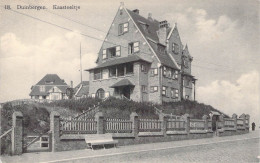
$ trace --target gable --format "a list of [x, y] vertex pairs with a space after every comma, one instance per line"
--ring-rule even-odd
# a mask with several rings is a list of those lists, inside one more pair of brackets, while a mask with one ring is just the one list
[[[129, 15], [125, 9], [120, 10], [120, 8], [119, 8], [113, 21], [108, 32], [104, 41], [99, 51], [98, 56], [97, 63], [98, 65], [108, 61], [115, 60], [126, 57], [130, 56], [129, 51], [129, 44], [138, 42], [139, 51], [134, 53], [134, 55], [140, 56], [144, 59], [146, 59], [146, 57], [149, 61], [150, 59], [154, 55], [151, 48], [148, 46], [147, 42], [142, 36], [142, 35], [131, 18], [130, 19]], [[119, 46], [120, 46], [120, 56], [113, 57], [109, 56], [108, 55], [106, 59], [103, 59], [103, 51], [104, 49], [108, 50], [108, 49]], [[128, 25], [128, 31], [122, 34], [118, 34], [119, 28], [119, 26], [125, 23], [129, 24]]]

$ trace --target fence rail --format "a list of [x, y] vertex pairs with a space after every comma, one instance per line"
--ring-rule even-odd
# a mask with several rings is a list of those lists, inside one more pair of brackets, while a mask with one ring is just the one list
[[105, 132], [110, 133], [131, 133], [132, 131], [132, 121], [123, 119], [106, 119]]
[[190, 119], [190, 129], [193, 130], [204, 130], [205, 128], [205, 121], [204, 120], [194, 119]]
[[166, 126], [167, 131], [185, 131], [185, 121], [180, 120], [168, 119]]
[[93, 119], [78, 120], [70, 119], [61, 119], [60, 121], [60, 125], [62, 133], [63, 134], [96, 134], [97, 132], [97, 122]]
[[235, 120], [233, 119], [225, 118], [224, 121], [224, 128], [234, 128], [235, 126]]
[[156, 119], [140, 119], [139, 127], [139, 131], [142, 132], [160, 132], [161, 130], [161, 124], [162, 122]]

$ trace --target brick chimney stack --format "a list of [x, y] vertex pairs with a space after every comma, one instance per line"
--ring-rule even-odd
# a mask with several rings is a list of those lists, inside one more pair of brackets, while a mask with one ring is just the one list
[[167, 29], [169, 28], [169, 24], [168, 24], [167, 20], [166, 20], [159, 22], [159, 29], [157, 33], [159, 38], [159, 42], [164, 45], [166, 45], [167, 33]]

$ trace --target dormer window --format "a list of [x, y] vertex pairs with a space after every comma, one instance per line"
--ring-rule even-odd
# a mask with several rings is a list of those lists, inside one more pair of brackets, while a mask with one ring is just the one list
[[128, 24], [129, 26], [128, 21], [127, 23], [119, 24], [119, 31], [118, 29], [119, 35], [125, 34], [124, 33], [128, 32]]
[[129, 43], [129, 54], [133, 54], [134, 53], [139, 52], [139, 42], [132, 42], [134, 43]]

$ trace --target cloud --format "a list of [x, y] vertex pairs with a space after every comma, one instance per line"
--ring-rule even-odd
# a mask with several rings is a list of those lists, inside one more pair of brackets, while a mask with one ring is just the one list
[[[30, 87], [38, 82], [45, 74], [50, 73], [57, 74], [69, 84], [71, 80], [76, 84], [78, 84], [80, 80], [80, 41], [82, 45], [82, 66], [83, 70], [95, 66], [96, 54], [92, 44], [83, 39], [80, 35], [74, 32], [69, 32], [62, 36], [55, 36], [49, 37], [44, 40], [38, 45], [28, 44], [24, 44], [22, 40], [13, 33], [7, 33], [0, 38], [1, 55], [0, 58], [0, 89], [1, 93], [0, 98], [0, 102], [18, 98], [29, 98]], [[83, 79], [87, 81], [88, 77], [87, 72], [83, 72]]]
[[214, 81], [210, 84], [205, 86], [198, 87], [197, 91], [198, 97], [197, 95], [199, 101], [204, 103], [209, 104], [218, 109], [231, 116], [234, 113], [240, 115], [243, 113], [251, 115], [251, 120], [259, 124], [260, 110], [260, 105], [259, 107], [260, 101], [259, 102], [260, 94], [259, 89], [260, 84], [259, 73], [256, 71], [252, 71], [248, 73], [243, 74], [234, 82], [229, 81], [225, 80], [218, 80]]

